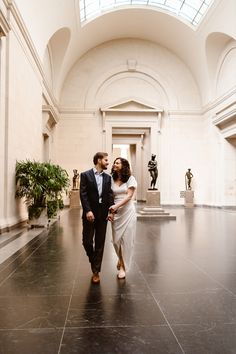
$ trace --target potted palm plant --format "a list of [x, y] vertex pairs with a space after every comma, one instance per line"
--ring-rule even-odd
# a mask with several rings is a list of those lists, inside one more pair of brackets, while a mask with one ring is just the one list
[[[69, 185], [69, 178], [67, 172], [58, 165], [53, 164], [49, 162], [40, 162], [27, 160], [25, 161], [16, 161], [16, 197], [21, 198], [25, 198], [25, 202], [28, 208], [28, 216], [30, 225], [41, 226], [41, 219], [43, 213], [46, 217], [49, 220], [56, 215], [58, 211], [64, 207], [63, 200], [63, 193], [67, 193]], [[45, 221], [43, 221], [43, 226], [45, 226]]]

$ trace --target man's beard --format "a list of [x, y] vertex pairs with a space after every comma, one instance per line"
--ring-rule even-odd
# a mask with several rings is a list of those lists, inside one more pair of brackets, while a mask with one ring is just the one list
[[101, 168], [104, 170], [108, 169], [107, 168], [107, 165], [103, 164], [101, 164]]

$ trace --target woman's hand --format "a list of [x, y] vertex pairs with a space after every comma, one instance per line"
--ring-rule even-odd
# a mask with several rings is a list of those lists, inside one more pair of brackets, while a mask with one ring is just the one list
[[109, 208], [109, 212], [115, 214], [113, 213], [117, 213], [118, 207], [118, 206], [114, 204], [115, 205], [113, 205]]

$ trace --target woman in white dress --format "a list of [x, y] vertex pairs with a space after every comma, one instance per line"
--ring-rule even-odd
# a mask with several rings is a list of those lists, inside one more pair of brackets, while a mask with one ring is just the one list
[[136, 212], [133, 200], [134, 193], [137, 187], [137, 183], [134, 177], [131, 173], [129, 162], [125, 159], [120, 157], [115, 159], [112, 169], [112, 188], [114, 196], [114, 205], [110, 207], [110, 212], [114, 214], [114, 218], [112, 224], [112, 233], [113, 243], [118, 259], [117, 269], [119, 270], [118, 274], [118, 278], [121, 279], [125, 278], [126, 274], [130, 267], [134, 243], [134, 239], [136, 231]]

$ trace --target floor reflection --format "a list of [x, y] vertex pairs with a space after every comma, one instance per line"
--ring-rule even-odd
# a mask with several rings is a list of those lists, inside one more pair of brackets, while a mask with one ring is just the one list
[[166, 221], [148, 220], [138, 221], [132, 266], [125, 280], [117, 280], [116, 257], [111, 241], [111, 235], [108, 227], [100, 285], [91, 284], [91, 269], [82, 245], [81, 232], [81, 217], [79, 209], [65, 211], [56, 225], [46, 234], [40, 236], [6, 262], [0, 266], [0, 353], [23, 354], [33, 354], [108, 353], [129, 353], [192, 354], [219, 353], [230, 354], [235, 352], [236, 342], [234, 334], [236, 330], [236, 213], [212, 208], [171, 208], [170, 213], [176, 215], [176, 220]]

